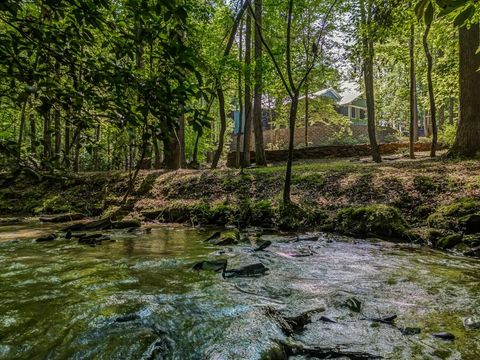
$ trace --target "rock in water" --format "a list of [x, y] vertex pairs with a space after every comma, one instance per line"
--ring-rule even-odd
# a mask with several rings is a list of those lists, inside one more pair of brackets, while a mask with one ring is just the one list
[[249, 265], [237, 269], [225, 270], [221, 275], [225, 278], [242, 277], [252, 277], [264, 275], [269, 269], [266, 267], [261, 263], [257, 263]]
[[58, 237], [57, 236], [56, 234], [50, 234], [50, 235], [42, 237], [36, 239], [36, 242], [49, 242], [54, 240]]
[[134, 314], [129, 314], [118, 317], [115, 320], [115, 322], [120, 323], [132, 321], [137, 320], [141, 318], [139, 314], [133, 313]]
[[421, 329], [416, 327], [405, 327], [399, 329], [403, 335], [407, 336], [416, 335], [421, 333]]
[[323, 308], [317, 308], [319, 309], [315, 309], [307, 311], [297, 316], [291, 317], [284, 317], [284, 319], [288, 324], [293, 331], [293, 332], [297, 332], [303, 330], [304, 327], [312, 322], [312, 316], [317, 313], [325, 311], [325, 309]]
[[467, 317], [469, 318], [465, 318], [463, 322], [465, 328], [470, 329], [480, 329], [480, 317]]
[[193, 265], [192, 269], [197, 270], [209, 270], [217, 272], [224, 271], [227, 265], [227, 261], [228, 260], [224, 259], [222, 260], [206, 261], [202, 261], [197, 263]]
[[238, 244], [240, 240], [240, 232], [236, 229], [231, 229], [233, 230], [229, 230], [221, 232], [216, 232], [205, 241], [209, 242], [214, 245], [221, 246], [226, 246]]
[[433, 333], [432, 335], [433, 337], [445, 340], [454, 340], [455, 338], [456, 337], [452, 334], [448, 332], [441, 332], [437, 333]]
[[256, 242], [257, 247], [253, 250], [256, 252], [265, 250], [267, 248], [272, 245], [272, 242], [269, 240], [260, 240]]
[[63, 229], [63, 231], [98, 231], [112, 229], [116, 229], [137, 228], [141, 226], [141, 221], [133, 219], [117, 221], [113, 221], [109, 218], [102, 219], [93, 221], [85, 223], [75, 224]]

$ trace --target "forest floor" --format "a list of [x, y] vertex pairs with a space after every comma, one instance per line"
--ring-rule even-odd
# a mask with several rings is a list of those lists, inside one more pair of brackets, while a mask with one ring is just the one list
[[121, 200], [127, 188], [129, 174], [117, 171], [113, 172], [84, 173], [71, 177], [37, 179], [24, 176], [15, 178], [0, 174], [0, 216], [52, 214], [79, 212], [91, 216], [127, 215], [144, 221], [183, 222], [194, 225], [226, 225], [271, 227], [288, 230], [309, 230], [318, 229], [343, 233], [363, 237], [375, 237], [423, 242], [442, 248], [458, 248], [470, 251], [480, 246], [480, 236], [475, 235], [480, 229], [480, 162], [447, 160], [443, 158], [431, 159], [422, 153], [414, 161], [400, 156], [386, 157], [384, 163], [376, 164], [366, 159], [338, 159], [297, 162], [293, 169], [292, 201], [298, 206], [284, 208], [281, 204], [285, 165], [246, 169], [242, 173], [237, 169], [161, 171], [141, 171], [127, 206], [120, 207]]

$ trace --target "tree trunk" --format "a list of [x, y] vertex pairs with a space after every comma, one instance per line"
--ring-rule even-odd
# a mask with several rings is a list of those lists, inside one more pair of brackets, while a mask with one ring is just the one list
[[[409, 146], [410, 158], [413, 159], [415, 158], [414, 145], [416, 141], [415, 137], [415, 133], [416, 107], [416, 87], [415, 70], [414, 47], [414, 25], [412, 22], [410, 30], [409, 48], [410, 62], [410, 115], [409, 138]], [[418, 121], [417, 126], [418, 128]]]
[[[185, 168], [186, 166], [186, 161], [185, 140], [185, 118], [184, 114], [182, 114], [179, 119], [179, 129], [178, 133], [180, 150], [180, 164], [181, 168]], [[184, 111], [183, 108], [182, 111]]]
[[443, 101], [439, 109], [438, 124], [438, 128], [439, 130], [443, 128], [445, 124], [445, 102]]
[[75, 137], [75, 149], [73, 165], [73, 171], [77, 173], [78, 171], [79, 173], [79, 163], [80, 155], [81, 143], [80, 139], [81, 131], [78, 127], [76, 131], [77, 133]]
[[28, 99], [25, 99], [22, 107], [20, 120], [20, 124], [18, 140], [17, 146], [18, 150], [18, 156], [20, 156], [24, 134], [26, 121], [26, 111], [27, 107]]
[[[241, 158], [242, 150], [241, 152], [242, 140], [242, 134], [244, 130], [244, 123], [243, 125], [244, 115], [243, 101], [242, 99], [243, 95], [242, 88], [242, 80], [243, 74], [240, 69], [238, 76], [238, 90], [239, 112], [239, 124], [238, 131], [236, 139], [236, 167], [240, 169], [242, 160]], [[239, 31], [239, 63], [241, 64], [243, 60], [243, 23], [241, 23]]]
[[[367, 108], [367, 124], [369, 137], [373, 160], [378, 163], [382, 161], [381, 158], [376, 138], [375, 111], [374, 86], [373, 66], [374, 48], [373, 40], [370, 33], [362, 33], [363, 49], [363, 68], [366, 94]], [[360, 5], [362, 23], [367, 26], [371, 23], [372, 1], [368, 0], [368, 9], [365, 10], [364, 1], [361, 1], [361, 7]]]
[[152, 140], [154, 152], [154, 169], [160, 169], [161, 167], [161, 155], [159, 146], [159, 142], [155, 131], [156, 130], [152, 129]]
[[256, 20], [254, 49], [255, 61], [255, 73], [254, 100], [253, 119], [255, 138], [255, 157], [257, 166], [266, 166], [267, 164], [265, 153], [262, 122], [262, 82], [263, 78], [262, 59], [262, 45], [259, 27], [261, 28], [262, 24], [262, 0], [255, 0], [254, 4], [255, 6], [255, 16]]
[[217, 90], [217, 94], [219, 103], [220, 119], [220, 130], [219, 137], [218, 146], [213, 159], [211, 167], [213, 169], [217, 168], [219, 161], [223, 151], [224, 144], [224, 140], [226, 129], [226, 123], [225, 102], [223, 90], [220, 85]]
[[283, 202], [286, 206], [291, 203], [291, 183], [293, 160], [294, 145], [295, 135], [295, 125], [298, 107], [298, 103], [299, 93], [295, 92], [291, 102], [289, 118], [289, 143], [288, 154], [287, 167], [286, 171], [284, 189], [283, 198]]
[[70, 146], [71, 148], [70, 139], [70, 125], [66, 120], [65, 123], [65, 127], [64, 132], [65, 130], [64, 137], [64, 157], [63, 162], [64, 166], [68, 169], [70, 166]]
[[430, 120], [432, 131], [432, 140], [430, 156], [435, 158], [438, 138], [438, 132], [436, 120], [436, 107], [434, 95], [432, 74], [433, 70], [433, 59], [429, 49], [428, 42], [428, 35], [430, 31], [430, 25], [427, 25], [424, 33], [423, 40], [423, 44], [427, 60], [427, 78], [429, 98], [430, 110]]
[[164, 139], [164, 164], [165, 168], [171, 170], [175, 170], [179, 169], [181, 165], [180, 152], [180, 148], [179, 141], [175, 135], [168, 138], [169, 139]]
[[[50, 117], [50, 111], [48, 111], [44, 113], [43, 139], [43, 147], [44, 145], [43, 152], [43, 159], [46, 165], [47, 164], [50, 162], [52, 154], [52, 139]], [[48, 167], [50, 169], [50, 165], [47, 165]]]
[[246, 67], [245, 78], [245, 98], [244, 102], [245, 110], [245, 126], [244, 137], [243, 156], [243, 160], [242, 164], [244, 168], [250, 166], [250, 152], [252, 121], [252, 111], [251, 86], [251, 72], [250, 68], [251, 60], [251, 34], [252, 30], [251, 21], [251, 14], [247, 13], [246, 25], [245, 48], [245, 63]]
[[35, 117], [33, 113], [34, 112], [32, 112], [29, 117], [30, 127], [30, 135], [29, 133], [30, 139], [30, 152], [35, 158], [37, 154], [37, 147], [36, 130], [36, 126]]
[[469, 30], [466, 26], [461, 27], [459, 31], [460, 55], [460, 116], [455, 142], [450, 152], [451, 154], [463, 157], [474, 157], [479, 155], [480, 149], [480, 73], [478, 70], [480, 67], [480, 53], [478, 53], [480, 31], [479, 30], [479, 24], [472, 25]]
[[305, 148], [308, 148], [308, 137], [309, 117], [309, 94], [308, 79], [305, 84], [305, 132], [304, 136], [305, 140]]
[[99, 151], [100, 131], [100, 125], [98, 124], [95, 128], [95, 144], [93, 150], [93, 166], [94, 170], [99, 170]]

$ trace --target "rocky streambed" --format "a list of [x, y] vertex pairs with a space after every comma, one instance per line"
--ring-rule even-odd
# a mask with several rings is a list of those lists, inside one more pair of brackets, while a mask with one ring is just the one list
[[[22, 222], [0, 226], [0, 359], [285, 359], [332, 358], [359, 359], [374, 358], [399, 359], [480, 359], [480, 261], [424, 248], [320, 234], [293, 234], [271, 233], [239, 234], [177, 227], [154, 227], [150, 230], [107, 224], [98, 232], [87, 230], [83, 239], [101, 239], [92, 235], [101, 233], [102, 242], [81, 240], [75, 228], [68, 237], [64, 225]], [[48, 237], [52, 232], [58, 236], [38, 243], [35, 239]]]

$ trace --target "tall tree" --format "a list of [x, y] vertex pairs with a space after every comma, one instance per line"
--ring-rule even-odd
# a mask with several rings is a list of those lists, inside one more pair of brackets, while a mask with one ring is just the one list
[[251, 138], [253, 117], [251, 87], [251, 64], [252, 22], [252, 15], [253, 11], [249, 11], [246, 16], [245, 37], [245, 80], [244, 91], [245, 125], [243, 150], [243, 161], [242, 163], [243, 167], [249, 167], [251, 162], [250, 158]]
[[414, 145], [417, 139], [416, 138], [418, 135], [418, 113], [416, 103], [417, 99], [416, 90], [415, 62], [415, 53], [414, 49], [415, 37], [415, 26], [413, 22], [410, 26], [409, 48], [410, 68], [410, 111], [409, 134], [409, 144], [410, 158], [414, 160], [415, 156]]
[[432, 140], [430, 156], [435, 158], [438, 138], [438, 131], [436, 117], [436, 111], [435, 96], [433, 86], [433, 58], [429, 48], [428, 38], [433, 20], [434, 14], [434, 8], [432, 3], [429, 3], [425, 12], [425, 21], [426, 25], [423, 37], [423, 44], [426, 57], [427, 61], [427, 81], [429, 97], [429, 101], [430, 109], [429, 108], [430, 121], [432, 132]]
[[267, 162], [265, 154], [263, 133], [262, 118], [262, 86], [263, 78], [262, 43], [260, 37], [259, 30], [262, 26], [262, 0], [254, 0], [255, 15], [256, 21], [259, 26], [255, 28], [254, 54], [255, 60], [255, 67], [254, 78], [255, 82], [254, 89], [254, 97], [253, 120], [255, 139], [255, 157], [257, 166], [263, 166], [267, 165]]
[[360, 0], [361, 33], [363, 70], [367, 107], [368, 134], [372, 153], [372, 157], [375, 162], [380, 162], [382, 161], [376, 137], [375, 99], [374, 90], [374, 66], [374, 41], [372, 28], [373, 26], [373, 0]]

